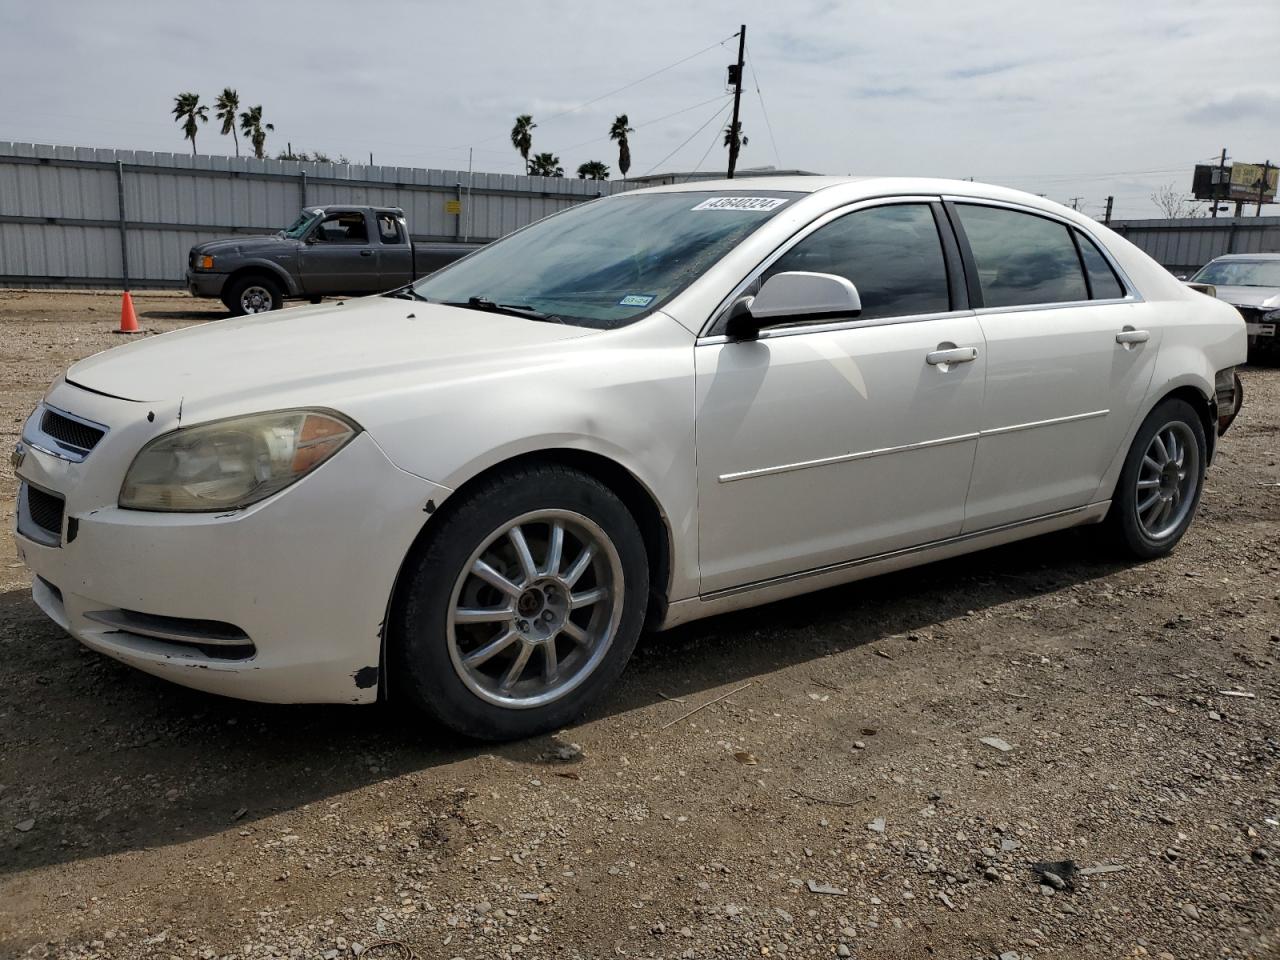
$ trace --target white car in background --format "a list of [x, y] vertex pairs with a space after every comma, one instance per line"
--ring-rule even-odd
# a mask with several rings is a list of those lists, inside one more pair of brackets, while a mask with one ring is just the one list
[[1250, 349], [1273, 350], [1277, 349], [1277, 328], [1280, 324], [1280, 253], [1227, 254], [1214, 259], [1199, 270], [1188, 282], [1212, 285], [1215, 289], [1215, 296], [1235, 306], [1245, 319]]
[[602, 198], [537, 222], [395, 294], [210, 324], [148, 339], [80, 361], [58, 379], [27, 423], [17, 453], [17, 541], [40, 608], [87, 646], [140, 669], [202, 690], [269, 702], [406, 700], [440, 722], [477, 738], [511, 738], [551, 730], [574, 719], [619, 676], [643, 628], [656, 629], [1075, 525], [1107, 522], [1120, 546], [1140, 559], [1167, 554], [1192, 522], [1216, 439], [1238, 411], [1246, 326], [1232, 307], [1185, 287], [1132, 245], [1093, 221], [1034, 196], [966, 181], [801, 177], [677, 185]]

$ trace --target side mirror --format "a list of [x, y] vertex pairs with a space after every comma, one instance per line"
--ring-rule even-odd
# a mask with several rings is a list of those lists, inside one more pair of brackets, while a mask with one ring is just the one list
[[754, 298], [743, 298], [732, 304], [726, 323], [726, 334], [734, 339], [753, 339], [763, 328], [791, 323], [853, 317], [861, 312], [860, 298], [855, 286], [845, 278], [830, 274], [793, 271], [776, 274], [768, 279]]

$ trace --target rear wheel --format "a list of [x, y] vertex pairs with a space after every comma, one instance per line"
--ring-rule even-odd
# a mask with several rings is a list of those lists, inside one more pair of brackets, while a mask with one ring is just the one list
[[278, 283], [271, 278], [253, 275], [233, 281], [222, 300], [233, 316], [261, 313], [282, 308], [283, 302], [283, 293]]
[[410, 559], [394, 617], [390, 647], [392, 690], [441, 723], [471, 737], [498, 740], [532, 736], [574, 720], [616, 680], [630, 656], [640, 633], [648, 594], [648, 568], [641, 535], [627, 508], [600, 481], [571, 469], [548, 465], [524, 469], [488, 482], [443, 516], [424, 549]]
[[1125, 461], [1108, 519], [1117, 542], [1129, 554], [1142, 559], [1150, 559], [1168, 554], [1186, 532], [1196, 512], [1203, 486], [1207, 447], [1203, 424], [1195, 409], [1184, 400], [1174, 398], [1161, 402], [1142, 424]]

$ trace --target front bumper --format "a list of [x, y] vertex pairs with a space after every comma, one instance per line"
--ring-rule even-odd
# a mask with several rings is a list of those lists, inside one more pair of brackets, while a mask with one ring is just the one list
[[[366, 432], [357, 436], [339, 454], [284, 491], [247, 509], [219, 514], [155, 513], [120, 509], [115, 503], [124, 472], [144, 440], [170, 429], [175, 410], [102, 396], [60, 382], [47, 402], [109, 428], [103, 438], [79, 464], [27, 446], [17, 472], [24, 494], [33, 488], [66, 501], [59, 520], [44, 519], [54, 536], [37, 536], [20, 498], [14, 529], [19, 556], [35, 576], [32, 596], [45, 613], [85, 645], [138, 669], [200, 690], [266, 702], [369, 702], [377, 698], [383, 624], [398, 568], [427, 516], [422, 511], [428, 499], [442, 500], [449, 491], [396, 468]], [[218, 630], [233, 629], [243, 642], [219, 647]], [[212, 643], [193, 643], [183, 639], [189, 630], [210, 632]], [[147, 411], [161, 414], [148, 423]]]
[[189, 270], [186, 273], [186, 287], [193, 296], [211, 298], [221, 298], [229, 274]]

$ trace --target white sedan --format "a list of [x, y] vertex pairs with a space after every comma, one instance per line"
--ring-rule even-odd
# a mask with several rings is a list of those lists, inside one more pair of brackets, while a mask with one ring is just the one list
[[1068, 527], [1105, 522], [1119, 547], [1141, 559], [1167, 554], [1192, 522], [1215, 444], [1238, 409], [1246, 326], [1233, 307], [1185, 287], [1132, 245], [1092, 220], [1032, 195], [965, 182], [875, 178], [776, 178], [679, 185], [606, 197], [542, 220], [395, 294], [193, 327], [96, 355], [69, 368], [26, 423], [14, 460], [20, 483], [15, 532], [40, 608], [87, 646], [140, 669], [205, 691], [275, 702], [404, 700], [459, 732], [497, 740], [548, 731], [574, 719], [618, 678], [642, 632]]

